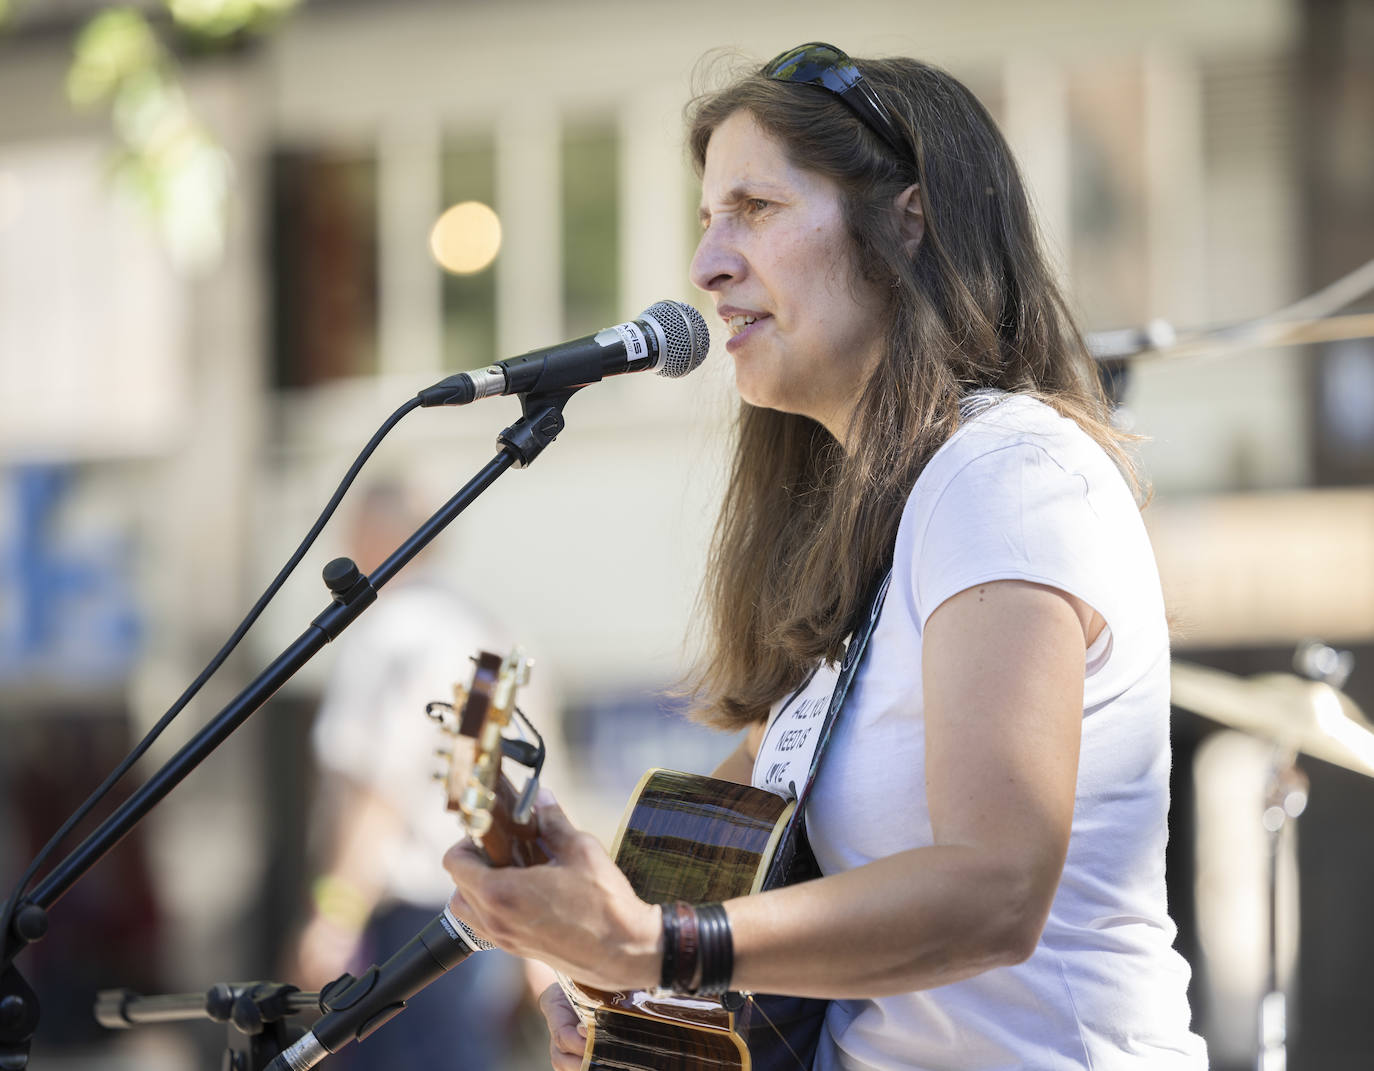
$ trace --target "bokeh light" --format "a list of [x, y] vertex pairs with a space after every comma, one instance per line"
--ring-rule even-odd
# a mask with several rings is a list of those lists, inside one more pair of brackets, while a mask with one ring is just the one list
[[469, 201], [452, 206], [441, 215], [432, 228], [430, 236], [430, 247], [435, 260], [447, 271], [458, 275], [474, 274], [485, 269], [493, 262], [500, 248], [502, 235], [500, 220], [493, 209], [481, 202]]

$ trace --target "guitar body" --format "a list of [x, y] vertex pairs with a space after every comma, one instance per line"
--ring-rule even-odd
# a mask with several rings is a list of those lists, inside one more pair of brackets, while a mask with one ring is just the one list
[[[795, 804], [766, 791], [708, 777], [653, 769], [644, 776], [631, 799], [614, 848], [615, 861], [640, 897], [652, 904], [682, 900], [692, 903], [717, 902], [762, 891]], [[755, 994], [726, 1000], [647, 991], [607, 992], [564, 981], [568, 998], [588, 1028], [588, 1047], [582, 1071], [808, 1071], [827, 1002]]]

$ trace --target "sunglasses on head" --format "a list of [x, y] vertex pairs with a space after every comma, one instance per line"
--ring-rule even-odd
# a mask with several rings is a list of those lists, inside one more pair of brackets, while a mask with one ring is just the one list
[[852, 60], [841, 50], [832, 45], [821, 42], [813, 42], [794, 47], [776, 57], [762, 69], [767, 78], [791, 83], [817, 86], [837, 95], [864, 124], [877, 135], [902, 159], [908, 159], [909, 155], [893, 118]]

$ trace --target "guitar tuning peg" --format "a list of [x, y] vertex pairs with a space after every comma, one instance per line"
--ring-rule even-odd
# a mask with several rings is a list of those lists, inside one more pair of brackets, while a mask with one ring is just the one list
[[492, 815], [483, 809], [465, 815], [469, 835], [480, 844], [482, 839], [491, 828], [493, 823]]
[[448, 760], [452, 759], [454, 753], [452, 748], [440, 747], [434, 748], [434, 755], [441, 759]]
[[433, 701], [425, 705], [426, 716], [432, 721], [441, 726], [445, 724], [454, 713], [454, 709], [451, 704], [441, 701]]
[[534, 664], [534, 659], [526, 657], [521, 660], [517, 672], [517, 684], [522, 687], [528, 685]]
[[490, 812], [495, 803], [495, 793], [481, 785], [468, 784], [460, 797], [460, 805], [464, 814], [474, 817], [479, 814], [486, 814], [490, 819]]

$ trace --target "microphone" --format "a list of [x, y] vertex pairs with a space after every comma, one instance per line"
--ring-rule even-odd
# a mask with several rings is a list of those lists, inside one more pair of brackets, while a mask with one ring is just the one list
[[280, 1053], [267, 1065], [267, 1071], [307, 1071], [351, 1041], [363, 1039], [405, 1008], [407, 999], [475, 952], [494, 947], [475, 934], [447, 908], [380, 966], [372, 965], [356, 980], [347, 974], [326, 988], [319, 1000], [326, 1013], [314, 1023], [309, 1032]]
[[667, 299], [650, 306], [636, 319], [604, 329], [592, 335], [497, 362], [485, 368], [452, 375], [417, 394], [422, 406], [460, 405], [491, 396], [553, 391], [595, 383], [607, 376], [652, 369], [662, 376], [676, 379], [694, 370], [705, 359], [711, 342], [705, 320], [694, 307]]

